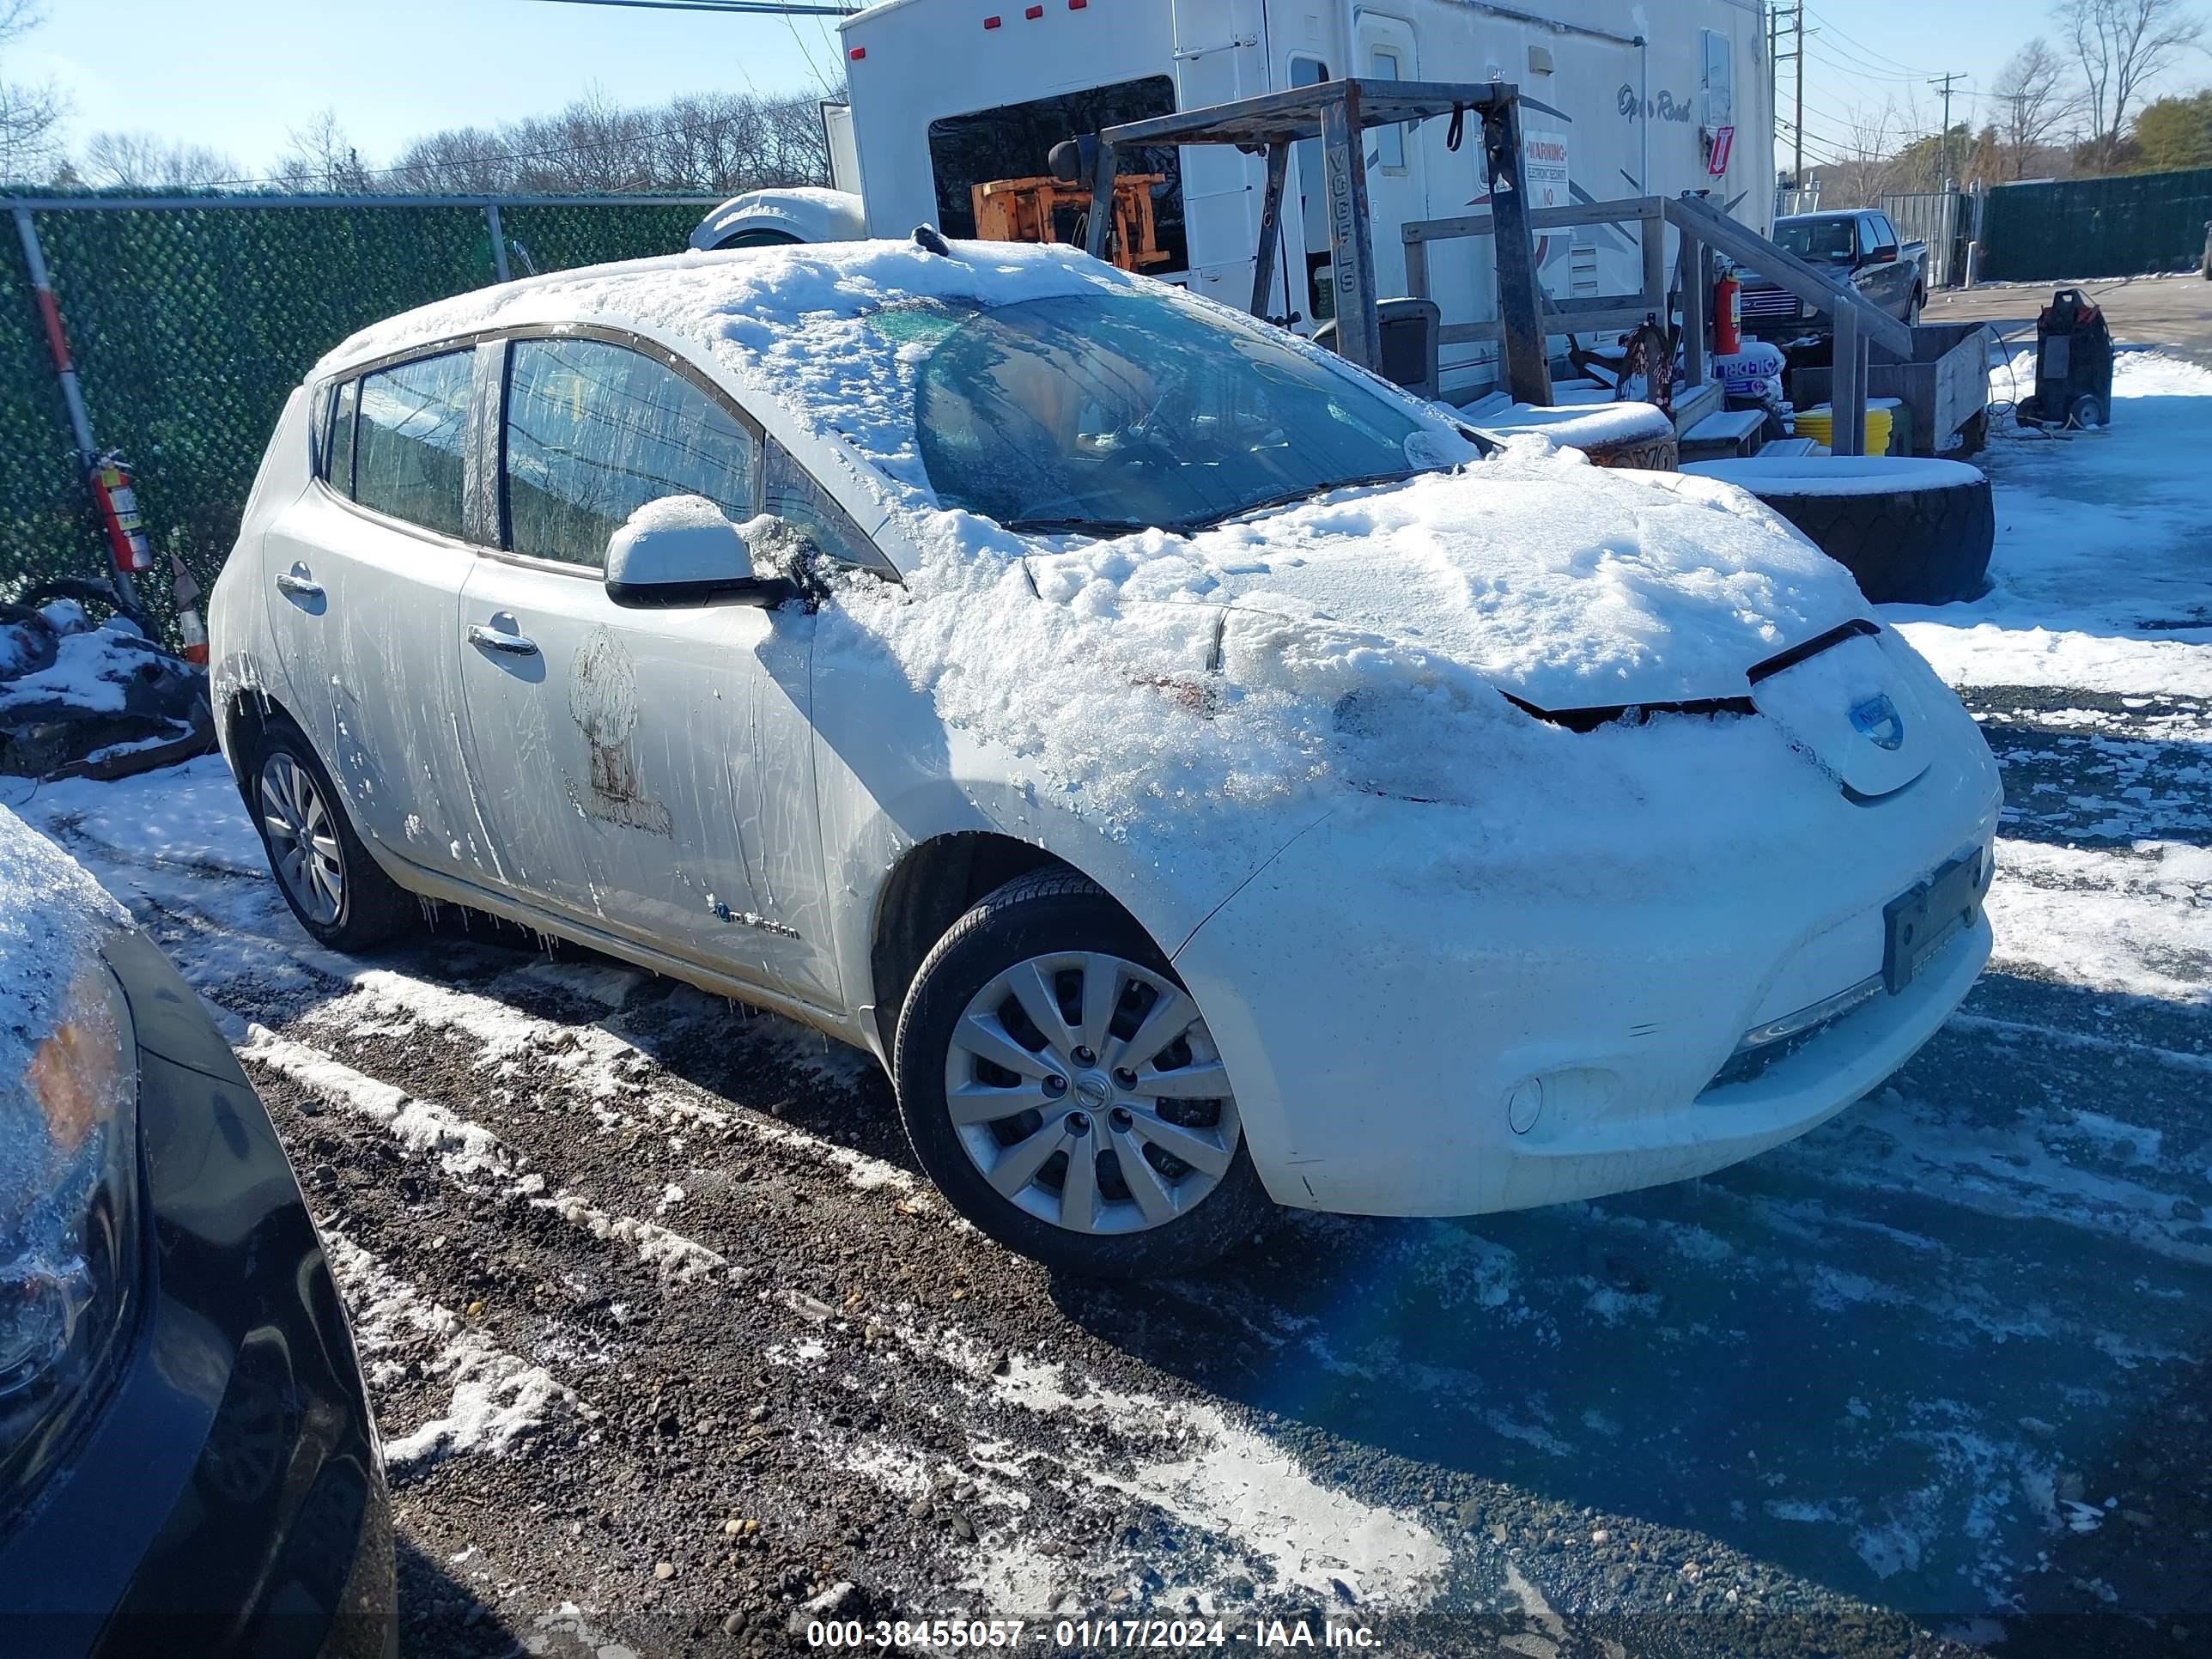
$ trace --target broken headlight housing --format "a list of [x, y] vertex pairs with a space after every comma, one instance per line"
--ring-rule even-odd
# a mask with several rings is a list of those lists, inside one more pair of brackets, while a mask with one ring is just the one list
[[0, 1516], [15, 1511], [64, 1447], [75, 1425], [96, 1401], [120, 1354], [134, 1309], [139, 1278], [136, 1042], [127, 1004], [114, 975], [88, 950], [81, 960], [56, 965], [56, 977], [66, 984], [43, 1031], [0, 1033], [9, 1072], [0, 1077]]

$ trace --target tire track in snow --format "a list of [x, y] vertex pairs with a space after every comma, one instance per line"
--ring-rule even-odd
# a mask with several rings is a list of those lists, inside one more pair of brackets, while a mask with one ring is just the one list
[[[973, 1419], [963, 1424], [972, 1464], [1009, 1478], [1005, 1493], [1040, 1478], [1143, 1503], [1205, 1538], [1281, 1592], [1294, 1589], [1328, 1601], [1346, 1598], [1370, 1611], [1416, 1612], [1434, 1598], [1453, 1559], [1450, 1547], [1420, 1520], [1315, 1480], [1291, 1452], [1238, 1422], [1214, 1401], [1118, 1389], [1059, 1362], [996, 1349], [970, 1328], [944, 1322], [929, 1328], [896, 1324], [890, 1333], [909, 1354], [944, 1369], [979, 1412], [1026, 1419], [1025, 1432], [993, 1435]], [[1021, 1546], [1020, 1504], [1001, 1495], [1000, 1504], [1014, 1511], [1013, 1523], [983, 1539], [992, 1553], [975, 1575], [1002, 1588], [1075, 1589], [1071, 1576]], [[879, 1445], [854, 1449], [847, 1465], [898, 1491], [908, 1490], [926, 1456]], [[1196, 1576], [1166, 1585], [1169, 1593], [1207, 1591], [1227, 1576], [1214, 1564], [1192, 1562]], [[1159, 1559], [1117, 1550], [1103, 1565], [1131, 1583]], [[1006, 1603], [1042, 1612], [1048, 1602]], [[793, 1362], [823, 1364], [825, 1352]], [[1039, 1429], [1053, 1449], [1034, 1443]]]
[[380, 1397], [386, 1395], [414, 1369], [448, 1395], [443, 1407], [396, 1438], [383, 1424], [385, 1464], [395, 1477], [405, 1480], [447, 1458], [479, 1453], [497, 1456], [520, 1455], [549, 1424], [592, 1416], [589, 1407], [548, 1370], [506, 1352], [446, 1306], [428, 1296], [339, 1231], [322, 1230], [323, 1249], [344, 1298], [365, 1377]]
[[289, 1079], [319, 1099], [378, 1127], [411, 1153], [434, 1158], [439, 1168], [465, 1188], [480, 1180], [499, 1196], [550, 1212], [603, 1242], [621, 1244], [669, 1281], [680, 1282], [732, 1269], [725, 1257], [658, 1223], [609, 1212], [568, 1189], [547, 1194], [545, 1176], [523, 1169], [526, 1162], [481, 1126], [348, 1066], [324, 1052], [252, 1024], [239, 1057]]

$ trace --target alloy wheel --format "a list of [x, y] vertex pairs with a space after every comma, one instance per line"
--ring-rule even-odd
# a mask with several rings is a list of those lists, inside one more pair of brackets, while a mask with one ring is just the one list
[[319, 924], [334, 924], [341, 913], [345, 892], [345, 872], [334, 817], [311, 775], [291, 756], [280, 750], [268, 756], [259, 781], [262, 823], [268, 838], [275, 872], [287, 894], [305, 915]]
[[1190, 1212], [1222, 1182], [1237, 1155], [1239, 1123], [1224, 1066], [1194, 1000], [1167, 977], [1111, 953], [1077, 951], [1030, 957], [996, 975], [971, 999], [951, 1036], [945, 1091], [951, 1120], [967, 1153], [994, 1191], [1039, 1218], [1079, 1235], [1130, 1233], [1158, 1227]]

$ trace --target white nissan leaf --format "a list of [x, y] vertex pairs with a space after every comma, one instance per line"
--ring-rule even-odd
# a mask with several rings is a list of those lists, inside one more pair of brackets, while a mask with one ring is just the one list
[[690, 255], [498, 286], [380, 324], [330, 353], [289, 402], [210, 614], [222, 738], [288, 902], [318, 940], [362, 950], [420, 922], [425, 901], [490, 912], [813, 1024], [884, 1062], [918, 1159], [963, 1214], [1015, 1249], [1083, 1273], [1174, 1273], [1212, 1258], [1274, 1204], [1376, 1215], [1466, 1214], [1583, 1198], [1708, 1172], [1807, 1132], [1874, 1087], [1942, 1024], [1984, 965], [1998, 778], [1973, 720], [1835, 565], [1742, 492], [1681, 475], [1604, 471], [1539, 437], [1497, 442], [1285, 332], [1066, 250], [928, 240]]

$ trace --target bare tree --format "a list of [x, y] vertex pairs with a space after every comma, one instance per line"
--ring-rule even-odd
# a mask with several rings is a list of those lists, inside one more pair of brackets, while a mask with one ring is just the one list
[[1877, 110], [1867, 106], [1851, 106], [1844, 122], [1847, 135], [1835, 143], [1836, 159], [1821, 166], [1823, 206], [1844, 207], [1872, 206], [1883, 191], [1893, 187], [1899, 170], [1898, 154], [1909, 125], [1893, 100]]
[[326, 108], [317, 115], [305, 129], [290, 130], [289, 148], [275, 166], [275, 181], [293, 191], [358, 194], [371, 189], [369, 176], [333, 110]]
[[2056, 147], [2081, 107], [2079, 94], [2068, 87], [2065, 62], [2045, 37], [2036, 36], [2014, 53], [2000, 71], [1989, 94], [1997, 106], [1995, 125], [2000, 155], [1996, 170], [2002, 177], [2016, 179], [2026, 177], [2032, 168], [2040, 173], [2038, 158]]
[[[41, 179], [62, 161], [58, 130], [67, 111], [67, 104], [51, 82], [35, 84], [12, 81], [0, 76], [0, 179], [21, 181]], [[0, 51], [4, 51], [44, 21], [39, 0], [0, 0]]]
[[100, 132], [89, 138], [76, 172], [83, 183], [96, 187], [117, 187], [144, 190], [200, 188], [235, 182], [241, 173], [238, 163], [228, 155], [204, 146], [165, 141], [147, 132]]
[[595, 90], [555, 116], [525, 119], [491, 131], [470, 127], [434, 133], [414, 142], [380, 179], [392, 189], [428, 191], [542, 191], [554, 193], [665, 191], [728, 195], [761, 187], [827, 182], [829, 155], [816, 98], [804, 94], [770, 99], [744, 94], [719, 93], [682, 96], [659, 106], [625, 109]]
[[2099, 163], [2108, 167], [2118, 154], [2126, 123], [2147, 84], [2201, 43], [2204, 25], [2185, 9], [2185, 0], [2063, 0], [2057, 14], [2072, 46], [2091, 125], [2090, 140]]

